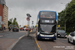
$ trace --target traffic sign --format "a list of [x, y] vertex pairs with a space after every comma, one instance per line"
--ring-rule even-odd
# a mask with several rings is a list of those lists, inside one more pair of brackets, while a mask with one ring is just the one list
[[30, 21], [30, 17], [27, 17], [27, 21]]

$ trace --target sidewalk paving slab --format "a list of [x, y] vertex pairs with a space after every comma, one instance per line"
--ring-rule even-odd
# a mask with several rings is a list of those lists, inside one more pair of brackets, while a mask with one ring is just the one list
[[18, 39], [12, 39], [4, 38], [0, 38], [0, 50], [6, 50]]

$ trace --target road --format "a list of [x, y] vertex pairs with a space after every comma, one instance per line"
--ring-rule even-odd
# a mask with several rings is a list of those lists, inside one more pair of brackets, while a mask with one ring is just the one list
[[40, 48], [40, 50], [75, 50], [75, 45], [72, 44], [67, 42], [67, 37], [66, 39], [64, 38], [56, 38], [58, 39], [54, 41], [48, 40], [42, 40], [38, 41], [36, 40], [38, 44], [38, 45]]
[[26, 36], [21, 39], [19, 39], [21, 40], [17, 42], [15, 46], [14, 46], [12, 50], [75, 50], [75, 45], [72, 44], [67, 42], [67, 38], [56, 38], [58, 39], [54, 41], [48, 40], [39, 40], [41, 41], [36, 40], [36, 36], [34, 31], [34, 33], [30, 33], [30, 35], [28, 38], [26, 33], [28, 32], [22, 31], [18, 32], [12, 32], [0, 33], [0, 50], [6, 50], [12, 46], [18, 39], [24, 35]]
[[48, 40], [42, 40], [38, 41], [36, 38], [36, 35], [34, 34], [32, 35], [31, 35], [35, 40], [36, 43], [39, 49], [40, 50], [75, 50], [75, 45], [71, 44], [73, 43], [68, 43], [68, 42], [67, 38], [57, 38], [57, 40], [53, 41], [46, 39]]
[[27, 33], [25, 31], [21, 31], [19, 32], [10, 32], [0, 33], [0, 38], [11, 38], [16, 39], [20, 37], [25, 34]]
[[[75, 50], [75, 45], [72, 44], [67, 42], [67, 38], [56, 38], [58, 39], [54, 41], [48, 40], [39, 40], [41, 41], [36, 40], [35, 34], [30, 34], [30, 37], [25, 37], [18, 43], [17, 44], [13, 50], [31, 50], [29, 49], [33, 50], [37, 50], [35, 43], [35, 41], [39, 50]], [[33, 40], [35, 40], [34, 42], [33, 44]], [[28, 43], [29, 43], [29, 44], [28, 45]], [[35, 45], [35, 46], [34, 47], [34, 45]], [[33, 46], [33, 47], [32, 48], [32, 46]]]

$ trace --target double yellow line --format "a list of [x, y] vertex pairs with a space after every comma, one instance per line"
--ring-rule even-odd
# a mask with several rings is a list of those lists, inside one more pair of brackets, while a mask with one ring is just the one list
[[41, 50], [41, 49], [36, 39], [37, 38], [34, 38], [37, 45], [39, 49], [40, 50]]

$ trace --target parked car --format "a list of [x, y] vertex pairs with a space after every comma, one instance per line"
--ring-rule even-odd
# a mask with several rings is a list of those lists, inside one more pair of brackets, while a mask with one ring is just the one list
[[32, 29], [30, 28], [26, 28], [26, 31], [30, 31]]
[[57, 37], [64, 37], [65, 38], [67, 34], [66, 33], [64, 30], [57, 30]]
[[26, 27], [24, 27], [24, 30], [26, 30]]
[[24, 30], [23, 26], [22, 28], [21, 26], [20, 30]]
[[14, 32], [19, 32], [19, 28], [17, 27], [15, 27], [11, 30]]
[[71, 32], [68, 37], [68, 43], [71, 43], [75, 44], [75, 32]]

